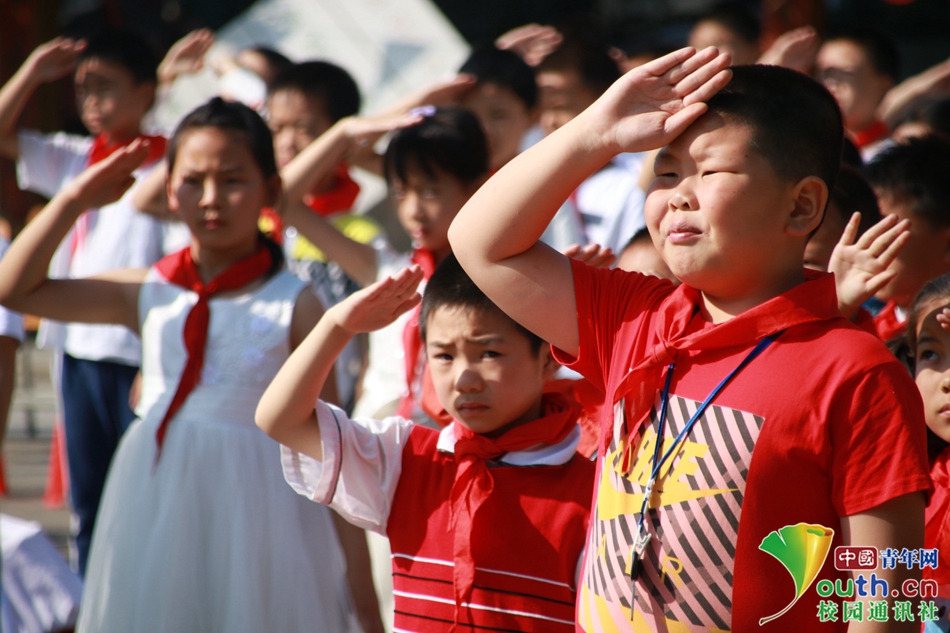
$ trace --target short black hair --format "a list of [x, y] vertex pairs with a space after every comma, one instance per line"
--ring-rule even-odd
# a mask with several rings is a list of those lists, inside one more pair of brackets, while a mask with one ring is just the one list
[[[183, 118], [176, 128], [168, 143], [167, 154], [168, 173], [172, 173], [179, 148], [185, 135], [192, 130], [208, 127], [239, 132], [243, 135], [254, 160], [267, 181], [279, 173], [276, 163], [271, 132], [258, 113], [240, 102], [225, 101], [219, 97], [215, 97], [193, 110]], [[270, 251], [272, 258], [271, 275], [283, 268], [285, 261], [282, 247], [259, 231], [259, 239]]]
[[649, 240], [652, 246], [652, 238], [647, 227], [640, 227], [627, 242], [622, 249], [626, 250], [635, 244]]
[[158, 63], [156, 55], [148, 43], [141, 37], [132, 31], [119, 29], [108, 29], [88, 39], [86, 47], [79, 55], [79, 62], [91, 59], [99, 59], [119, 66], [129, 71], [136, 83], [157, 82], [157, 69]]
[[496, 84], [512, 91], [525, 105], [529, 111], [537, 104], [538, 89], [533, 69], [520, 57], [512, 51], [499, 49], [492, 45], [476, 48], [458, 71], [474, 76], [480, 82]]
[[883, 150], [867, 165], [866, 172], [869, 182], [878, 194], [910, 206], [914, 213], [930, 222], [933, 227], [950, 227], [950, 142], [933, 135], [919, 138], [912, 138]]
[[585, 86], [598, 96], [607, 90], [621, 75], [618, 64], [609, 56], [607, 46], [602, 45], [587, 37], [579, 37], [571, 39], [566, 39], [560, 46], [541, 61], [535, 69], [536, 74], [547, 72], [563, 72], [576, 71]]
[[901, 64], [899, 51], [893, 38], [881, 31], [873, 28], [862, 27], [840, 31], [829, 37], [827, 41], [846, 40], [852, 42], [864, 50], [871, 65], [878, 74], [886, 75], [896, 83], [899, 81]]
[[321, 102], [327, 117], [333, 122], [358, 113], [361, 105], [361, 98], [356, 82], [346, 70], [334, 64], [323, 61], [309, 61], [292, 65], [279, 74], [269, 89], [269, 95], [284, 90], [297, 90], [308, 96], [315, 97]]
[[740, 37], [747, 42], [753, 44], [758, 44], [761, 36], [761, 29], [760, 18], [748, 4], [739, 2], [733, 0], [719, 3], [698, 19], [697, 24], [703, 22], [714, 22], [723, 26]]
[[247, 49], [262, 56], [271, 67], [276, 75], [277, 75], [294, 65], [293, 61], [281, 53], [274, 49], [263, 45], [255, 45]]
[[842, 225], [846, 225], [854, 212], [861, 212], [861, 219], [858, 230], [858, 237], [882, 219], [877, 198], [871, 186], [865, 178], [858, 170], [843, 164], [830, 194], [830, 199], [839, 214]]
[[468, 311], [489, 312], [495, 311], [509, 321], [528, 339], [532, 351], [536, 356], [544, 343], [542, 339], [509, 317], [480, 290], [460, 265], [454, 255], [449, 254], [437, 268], [426, 285], [420, 310], [419, 323], [422, 341], [426, 342], [428, 318], [434, 310], [442, 307], [463, 308]]
[[470, 184], [488, 174], [488, 150], [486, 137], [476, 117], [469, 111], [457, 108], [435, 109], [432, 114], [426, 115], [420, 123], [400, 130], [391, 139], [384, 157], [384, 170], [387, 182], [406, 181], [408, 172], [412, 168], [418, 168], [431, 178], [435, 178], [437, 169], [456, 178], [466, 184]]
[[731, 123], [748, 126], [751, 132], [753, 148], [768, 161], [779, 178], [787, 182], [794, 182], [808, 176], [817, 176], [825, 182], [830, 192], [833, 188], [841, 162], [843, 135], [842, 117], [837, 102], [824, 86], [808, 76], [793, 70], [776, 66], [749, 65], [732, 67], [733, 76], [729, 83], [708, 101], [709, 112], [718, 114]]

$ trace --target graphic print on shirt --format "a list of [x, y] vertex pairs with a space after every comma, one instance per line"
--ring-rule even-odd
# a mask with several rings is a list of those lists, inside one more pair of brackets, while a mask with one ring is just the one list
[[[765, 418], [712, 403], [698, 420], [676, 454], [666, 461], [658, 476], [644, 529], [651, 537], [644, 552], [635, 591], [630, 576], [633, 543], [645, 489], [651, 473], [660, 407], [659, 394], [647, 423], [631, 433], [627, 426], [623, 399], [615, 406], [614, 435], [602, 466], [588, 547], [589, 560], [585, 568], [578, 617], [583, 629], [590, 632], [633, 628], [637, 633], [676, 630], [729, 631], [731, 624], [733, 569], [741, 508], [752, 450]], [[666, 451], [701, 403], [671, 395], [661, 453]], [[631, 596], [637, 604], [631, 617]]]

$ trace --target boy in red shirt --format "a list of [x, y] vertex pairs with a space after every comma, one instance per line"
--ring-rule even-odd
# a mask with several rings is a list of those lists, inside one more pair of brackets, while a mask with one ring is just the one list
[[[449, 232], [458, 259], [487, 295], [515, 320], [559, 348], [556, 354], [606, 394], [597, 486], [577, 612], [579, 630], [592, 631], [794, 631], [845, 630], [849, 625], [821, 599], [811, 582], [847, 579], [825, 556], [838, 544], [911, 549], [921, 547], [925, 493], [929, 487], [921, 405], [908, 374], [873, 337], [854, 328], [839, 314], [832, 276], [803, 270], [805, 242], [819, 224], [841, 159], [841, 118], [831, 94], [801, 73], [766, 65], [726, 69], [730, 60], [713, 49], [683, 49], [627, 73], [584, 113], [501, 170], [464, 206]], [[647, 223], [657, 248], [682, 285], [634, 273], [590, 270], [534, 242], [552, 213], [577, 184], [617, 152], [661, 148], [646, 205]], [[777, 545], [793, 552], [795, 534], [814, 545], [808, 575], [786, 558], [794, 583], [785, 575]], [[853, 597], [847, 613], [863, 615], [849, 630], [913, 630], [919, 623], [868, 623], [868, 597]], [[893, 588], [920, 572], [900, 566], [873, 572]], [[896, 599], [872, 596], [888, 610]]]
[[331, 507], [355, 525], [387, 535], [391, 542], [395, 596], [395, 630], [449, 630], [456, 623], [461, 630], [571, 631], [578, 571], [587, 525], [594, 464], [575, 452], [581, 435], [577, 422], [580, 406], [560, 395], [543, 393], [545, 382], [558, 368], [547, 345], [492, 305], [449, 254], [429, 280], [420, 312], [421, 333], [438, 399], [455, 420], [439, 432], [399, 417], [351, 422], [342, 411], [316, 400], [339, 352], [355, 334], [383, 327], [418, 303], [422, 270], [414, 266], [384, 279], [332, 307], [279, 372], [258, 404], [257, 424], [281, 444], [286, 479], [300, 494]]

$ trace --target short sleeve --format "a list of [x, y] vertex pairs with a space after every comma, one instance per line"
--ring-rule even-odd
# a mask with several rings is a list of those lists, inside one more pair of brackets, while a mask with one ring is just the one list
[[341, 410], [320, 401], [315, 409], [321, 434], [323, 457], [322, 461], [281, 446], [281, 461], [285, 479], [296, 492], [316, 502], [328, 505], [351, 523], [384, 535], [389, 514], [401, 471], [402, 452], [414, 423], [397, 417], [375, 420], [366, 419], [352, 420]]
[[[618, 269], [599, 269], [571, 259], [578, 323], [579, 345], [578, 356], [575, 358], [561, 350], [553, 348], [554, 355], [558, 362], [583, 375], [595, 387], [605, 394], [611, 370], [619, 360], [626, 360], [633, 346], [633, 339], [643, 334], [642, 330], [649, 309], [658, 305], [675, 288], [671, 282], [654, 277]], [[628, 367], [616, 367], [619, 372]]]
[[18, 134], [17, 180], [20, 189], [31, 191], [50, 198], [57, 193], [87, 166], [92, 143], [91, 138], [63, 133], [46, 135], [30, 130], [21, 130]]
[[830, 412], [832, 501], [839, 516], [848, 516], [866, 511], [894, 498], [917, 491], [932, 491], [927, 456], [924, 414], [920, 396], [915, 384], [901, 365], [895, 361], [877, 366], [854, 379], [854, 388], [838, 394]]

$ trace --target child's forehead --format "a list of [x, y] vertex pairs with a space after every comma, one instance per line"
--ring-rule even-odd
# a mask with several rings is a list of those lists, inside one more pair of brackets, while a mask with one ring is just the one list
[[917, 310], [918, 318], [915, 325], [918, 333], [926, 330], [931, 334], [945, 340], [950, 339], [950, 333], [942, 327], [935, 317], [945, 309], [950, 308], [950, 296], [941, 295], [926, 299]]
[[465, 103], [478, 99], [488, 101], [509, 103], [513, 101], [527, 109], [528, 107], [510, 86], [490, 81], [479, 80], [477, 84], [463, 97], [462, 101]]
[[714, 112], [709, 112], [695, 121], [678, 137], [660, 151], [659, 157], [675, 154], [713, 153], [734, 151], [747, 153], [754, 151], [751, 127], [747, 124], [719, 114]]
[[489, 308], [450, 304], [444, 304], [433, 307], [427, 314], [427, 342], [448, 342], [453, 339], [462, 338], [499, 342], [510, 339], [520, 333], [514, 322], [498, 308]]
[[114, 60], [93, 56], [81, 60], [77, 65], [74, 77], [75, 81], [79, 83], [91, 78], [102, 78], [114, 81], [125, 81], [129, 83], [135, 83], [134, 76], [131, 70]]
[[270, 93], [267, 98], [269, 108], [273, 108], [276, 104], [284, 110], [295, 110], [302, 114], [307, 114], [316, 113], [322, 116], [326, 116], [324, 102], [318, 95], [310, 93], [298, 87], [292, 86], [278, 88]]

